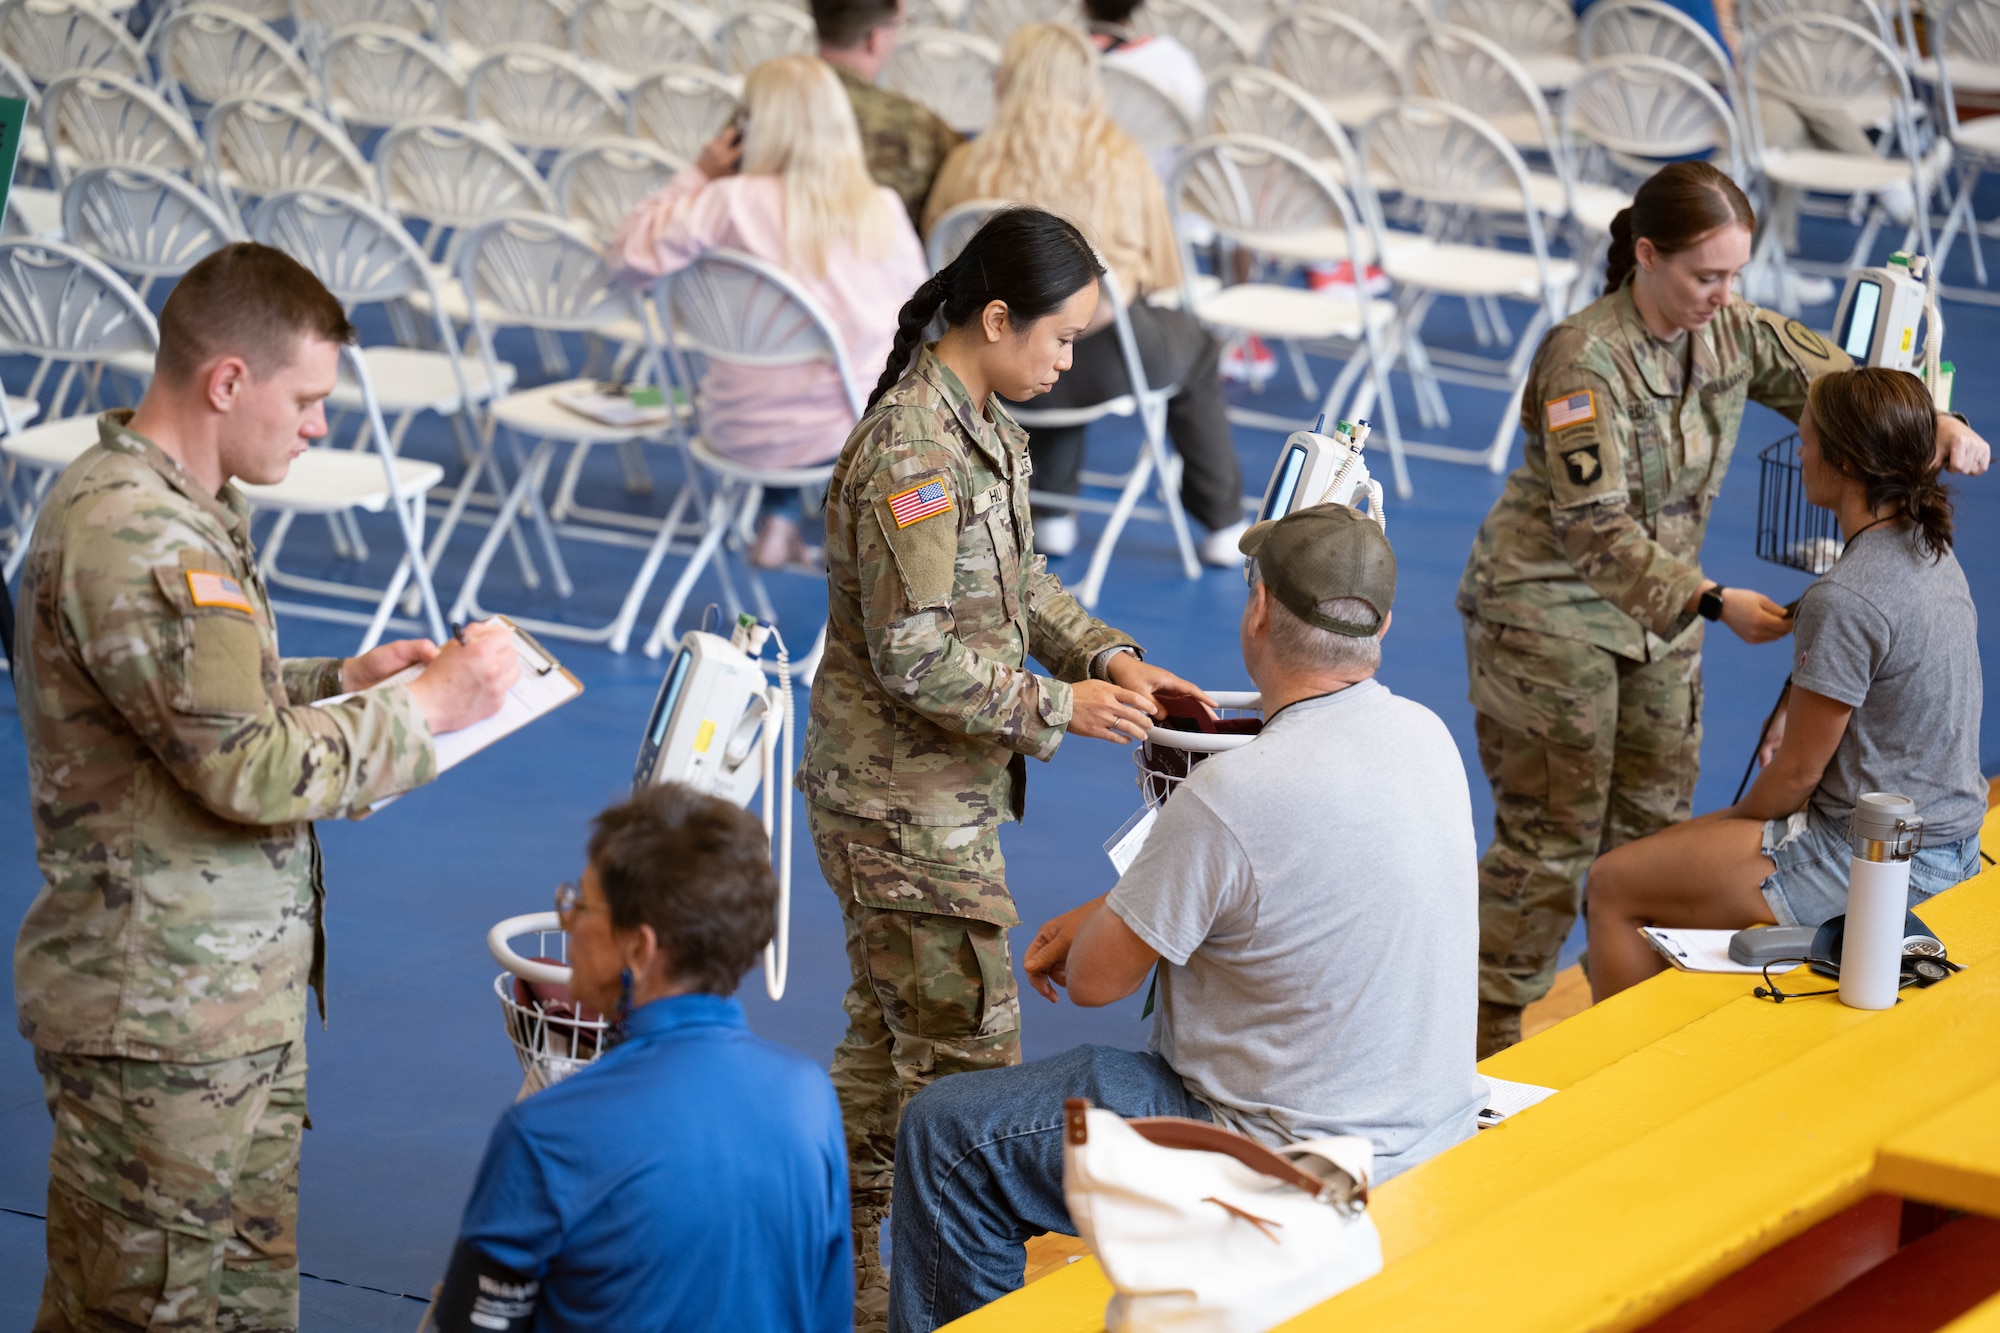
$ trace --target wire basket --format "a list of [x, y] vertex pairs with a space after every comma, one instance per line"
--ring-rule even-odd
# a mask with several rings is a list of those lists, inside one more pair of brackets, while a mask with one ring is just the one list
[[1772, 563], [1819, 576], [1832, 567], [1844, 548], [1834, 513], [1807, 501], [1799, 457], [1800, 436], [1796, 432], [1764, 448], [1759, 454], [1760, 465], [1756, 556]]
[[1170, 701], [1165, 724], [1149, 728], [1148, 737], [1132, 751], [1142, 797], [1148, 809], [1157, 809], [1192, 772], [1194, 767], [1210, 755], [1246, 745], [1260, 733], [1263, 722], [1258, 695], [1253, 692], [1210, 692], [1218, 707], [1213, 713], [1198, 704], [1184, 708]]
[[[487, 946], [505, 970], [494, 979], [494, 991], [501, 1004], [506, 1031], [524, 1074], [520, 1098], [561, 1081], [599, 1057], [607, 1047], [613, 1021], [575, 1001], [568, 989], [567, 938], [555, 913], [546, 911], [502, 920], [489, 933]], [[511, 946], [512, 939], [533, 936], [535, 953], [525, 957]]]

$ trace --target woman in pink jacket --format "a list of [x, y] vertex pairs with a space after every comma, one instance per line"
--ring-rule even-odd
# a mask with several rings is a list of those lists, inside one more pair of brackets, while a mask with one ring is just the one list
[[[783, 268], [821, 305], [842, 341], [853, 377], [864, 390], [879, 375], [894, 339], [900, 305], [929, 277], [921, 246], [898, 196], [870, 181], [850, 103], [831, 69], [815, 58], [793, 54], [758, 65], [746, 78], [743, 118], [707, 145], [695, 163], [637, 206], [612, 243], [612, 259], [636, 279], [649, 280], [678, 271], [709, 250], [728, 248], [749, 253]], [[832, 363], [760, 368], [712, 362], [699, 386], [702, 433], [714, 450], [757, 466], [798, 467], [834, 459], [856, 421]], [[799, 530], [800, 498], [796, 491], [767, 490], [752, 562], [768, 569], [807, 558]]]

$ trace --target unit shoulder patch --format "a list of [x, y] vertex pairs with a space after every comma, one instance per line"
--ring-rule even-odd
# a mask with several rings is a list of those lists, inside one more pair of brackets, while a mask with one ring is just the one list
[[1787, 317], [1780, 312], [1759, 308], [1756, 318], [1772, 330], [1780, 344], [1809, 378], [1832, 371], [1851, 368], [1853, 363], [1846, 353], [1835, 346], [1823, 335], [1805, 325], [1799, 319]]
[[1597, 440], [1563, 450], [1560, 455], [1571, 483], [1579, 487], [1589, 487], [1601, 479], [1603, 471], [1601, 445]]

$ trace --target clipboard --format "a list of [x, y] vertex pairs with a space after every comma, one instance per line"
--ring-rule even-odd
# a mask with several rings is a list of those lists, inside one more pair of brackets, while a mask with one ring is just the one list
[[1755, 974], [1761, 971], [1760, 965], [1738, 963], [1729, 957], [1728, 948], [1734, 930], [1707, 930], [1687, 928], [1639, 927], [1640, 934], [1676, 969], [1685, 972]]
[[[434, 737], [438, 776], [580, 695], [584, 688], [580, 681], [533, 636], [503, 615], [494, 617], [511, 630], [521, 672], [498, 712], [478, 723]], [[370, 689], [408, 683], [422, 674], [424, 666], [411, 666]], [[349, 700], [364, 692], [352, 692], [317, 701], [315, 706], [329, 706]], [[377, 811], [399, 798], [393, 795], [374, 802], [369, 809]]]

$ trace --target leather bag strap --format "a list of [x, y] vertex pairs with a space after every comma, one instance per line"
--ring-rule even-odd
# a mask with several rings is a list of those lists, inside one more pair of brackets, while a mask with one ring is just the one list
[[1317, 1199], [1324, 1189], [1323, 1183], [1261, 1145], [1243, 1136], [1202, 1121], [1178, 1117], [1145, 1117], [1128, 1120], [1127, 1124], [1149, 1142], [1164, 1148], [1210, 1152], [1228, 1156], [1254, 1171], [1273, 1178]]

